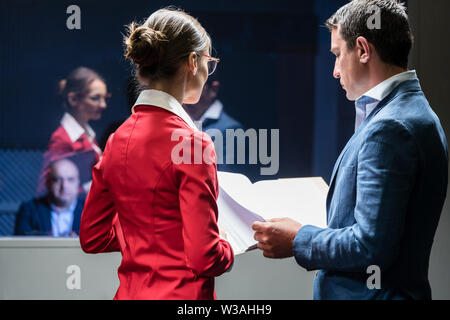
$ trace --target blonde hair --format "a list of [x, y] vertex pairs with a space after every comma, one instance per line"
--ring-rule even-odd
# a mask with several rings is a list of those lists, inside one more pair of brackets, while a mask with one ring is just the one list
[[174, 76], [183, 62], [183, 59], [188, 57], [191, 52], [201, 53], [210, 50], [211, 44], [210, 36], [197, 20], [180, 9], [166, 8], [155, 12], [141, 25], [135, 22], [133, 22], [127, 26], [127, 34], [124, 38], [125, 48], [124, 56], [135, 64], [137, 68], [136, 72], [139, 77], [146, 79], [155, 80]]

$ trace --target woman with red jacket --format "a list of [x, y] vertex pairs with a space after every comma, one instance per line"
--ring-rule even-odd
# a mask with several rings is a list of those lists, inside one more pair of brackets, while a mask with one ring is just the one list
[[138, 78], [148, 89], [140, 94], [133, 108], [133, 114], [109, 138], [102, 159], [93, 169], [93, 182], [82, 214], [80, 230], [80, 241], [83, 251], [90, 253], [122, 251], [122, 262], [118, 270], [120, 285], [114, 299], [215, 299], [214, 277], [221, 275], [231, 267], [234, 257], [230, 244], [222, 238], [217, 224], [218, 210], [216, 202], [218, 195], [218, 187], [214, 145], [207, 135], [198, 130], [182, 107], [183, 102], [193, 104], [198, 101], [207, 78], [214, 70], [218, 59], [210, 57], [211, 41], [207, 33], [197, 20], [180, 10], [162, 9], [152, 14], [140, 27], [133, 23], [129, 26], [129, 35], [125, 37], [126, 49], [125, 56], [136, 64]]
[[78, 67], [69, 74], [68, 77], [60, 82], [60, 92], [63, 98], [63, 102], [66, 112], [61, 120], [61, 124], [51, 136], [48, 147], [47, 152], [52, 153], [85, 152], [83, 151], [95, 150], [98, 160], [101, 155], [101, 151], [95, 138], [95, 133], [88, 123], [93, 120], [99, 120], [107, 105], [106, 101], [109, 97], [105, 80], [98, 73], [91, 69], [84, 67]]
[[82, 176], [89, 175], [93, 165], [100, 159], [102, 152], [95, 138], [96, 134], [88, 123], [93, 120], [99, 120], [107, 105], [106, 101], [109, 96], [105, 80], [98, 73], [91, 69], [84, 67], [78, 67], [70, 73], [66, 79], [60, 81], [59, 88], [60, 93], [63, 99], [63, 106], [66, 111], [61, 120], [60, 125], [52, 134], [46, 151], [44, 155], [44, 163], [38, 186], [38, 195], [45, 193], [45, 181], [49, 164], [60, 159], [70, 157], [77, 154], [91, 152], [93, 160], [91, 167], [79, 169], [89, 170], [86, 172], [81, 172]]

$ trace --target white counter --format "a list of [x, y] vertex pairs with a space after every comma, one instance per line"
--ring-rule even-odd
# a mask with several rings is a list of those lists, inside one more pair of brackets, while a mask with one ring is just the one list
[[[85, 254], [80, 247], [78, 238], [17, 237], [0, 238], [0, 299], [112, 299], [119, 285], [117, 270], [121, 260], [121, 253]], [[232, 271], [216, 278], [216, 292], [218, 299], [311, 299], [314, 274], [303, 269], [295, 262], [294, 258], [279, 260], [275, 260], [264, 258], [258, 249], [244, 254], [236, 256]]]

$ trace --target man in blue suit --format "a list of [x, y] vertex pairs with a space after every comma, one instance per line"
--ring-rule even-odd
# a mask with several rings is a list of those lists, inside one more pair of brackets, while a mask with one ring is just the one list
[[33, 199], [22, 204], [16, 216], [15, 230], [14, 235], [45, 235], [57, 237], [72, 236], [77, 236], [79, 232], [81, 214], [84, 206], [84, 197], [79, 195], [80, 184], [79, 171], [77, 166], [71, 161], [67, 159], [61, 159], [53, 162], [50, 166], [46, 184], [48, 192], [44, 197]]
[[[308, 270], [317, 270], [314, 286], [314, 299], [431, 299], [431, 291], [428, 279], [428, 266], [433, 241], [446, 195], [448, 179], [448, 157], [447, 142], [439, 120], [425, 98], [415, 72], [406, 69], [413, 38], [404, 6], [395, 1], [377, 0], [355, 0], [341, 8], [326, 23], [331, 32], [331, 51], [336, 57], [334, 75], [340, 82], [349, 100], [355, 100], [356, 113], [355, 132], [339, 156], [332, 174], [327, 200], [327, 216], [328, 228], [320, 228], [287, 219], [277, 219], [253, 225], [258, 246], [266, 257], [275, 258], [295, 256], [297, 263]], [[377, 28], [376, 18], [381, 22]]]
[[[183, 107], [192, 119], [200, 129], [210, 135], [215, 145], [216, 152], [218, 156], [218, 161], [217, 166], [219, 171], [223, 171], [241, 173], [250, 175], [249, 166], [237, 163], [237, 148], [235, 143], [233, 163], [227, 163], [226, 142], [227, 137], [226, 130], [229, 129], [234, 130], [241, 129], [245, 131], [244, 126], [237, 120], [231, 117], [224, 109], [222, 102], [218, 99], [218, 95], [220, 87], [220, 82], [216, 71], [214, 74], [210, 75], [203, 89], [202, 94], [197, 104], [192, 105], [184, 104]], [[217, 135], [221, 136], [221, 139], [217, 139]]]

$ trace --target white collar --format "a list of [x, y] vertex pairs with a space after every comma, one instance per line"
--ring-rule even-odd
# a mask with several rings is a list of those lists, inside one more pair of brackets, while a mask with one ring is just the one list
[[198, 130], [196, 126], [192, 120], [179, 102], [171, 95], [165, 92], [158, 90], [151, 89], [149, 90], [145, 90], [141, 92], [136, 102], [132, 108], [132, 112], [135, 113], [134, 108], [139, 105], [146, 105], [159, 107], [169, 111], [173, 113], [185, 121], [189, 126], [195, 130]]
[[379, 101], [383, 100], [387, 96], [391, 93], [393, 89], [401, 83], [405, 81], [410, 80], [417, 78], [416, 71], [412, 70], [397, 74], [385, 80], [362, 95], [363, 96], [367, 96], [375, 99]]
[[65, 129], [71, 140], [73, 142], [77, 141], [85, 132], [88, 137], [88, 139], [92, 141], [95, 137], [96, 135], [92, 128], [87, 124], [86, 129], [81, 126], [77, 121], [70, 113], [66, 112], [63, 116], [60, 122], [61, 126]]
[[199, 120], [202, 124], [206, 119], [211, 119], [215, 120], [219, 119], [223, 108], [223, 104], [218, 100], [215, 100], [207, 109], [200, 118]]

